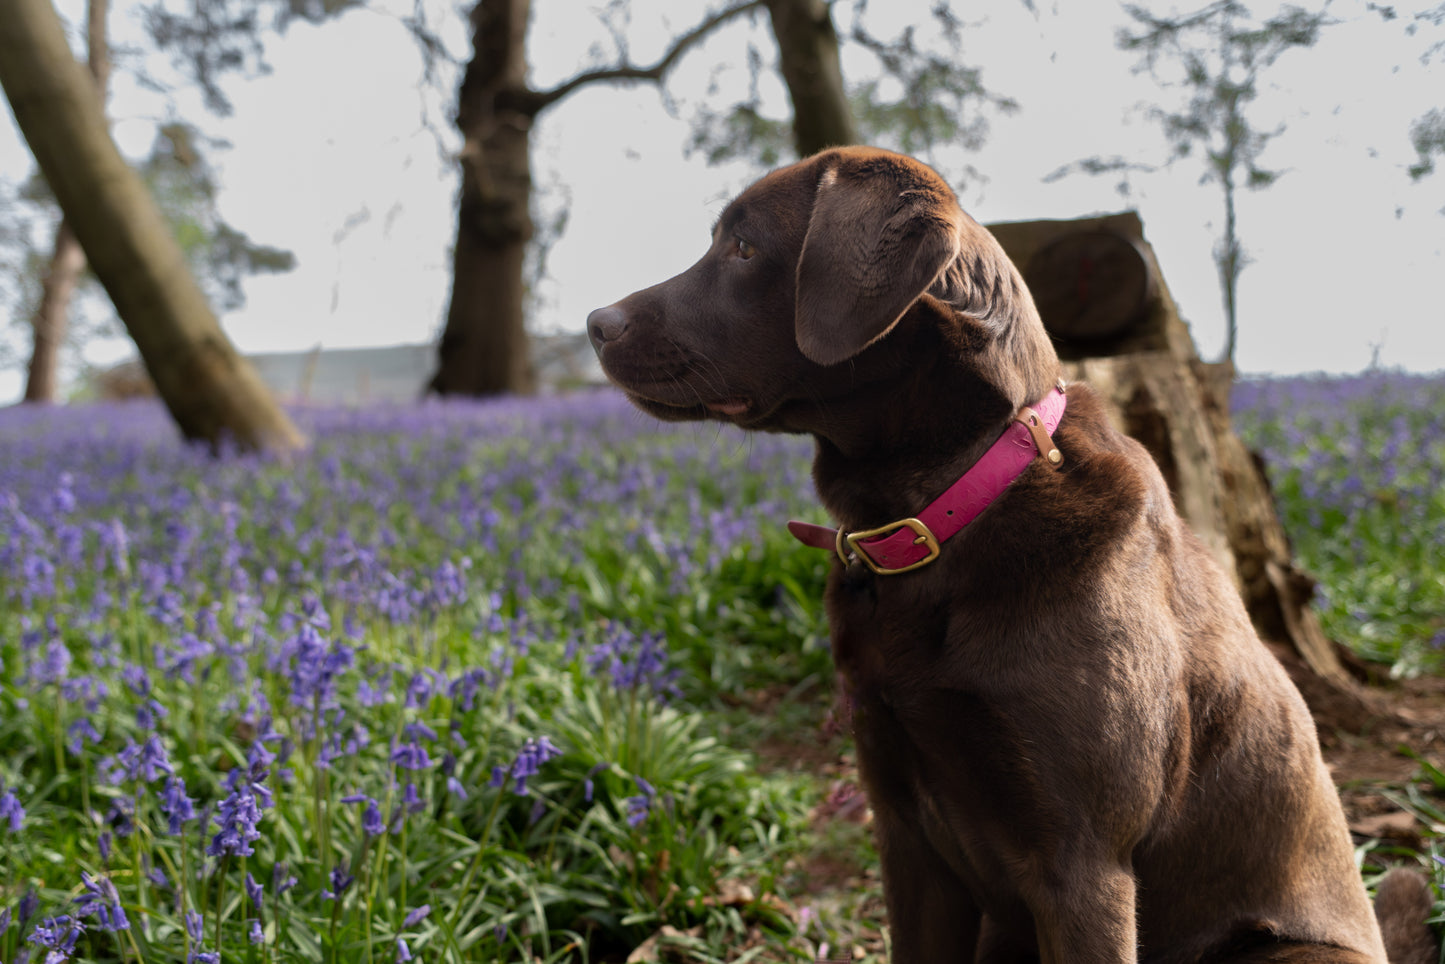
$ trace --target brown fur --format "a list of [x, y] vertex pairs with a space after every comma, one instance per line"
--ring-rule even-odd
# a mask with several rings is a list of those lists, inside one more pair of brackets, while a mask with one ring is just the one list
[[[889, 577], [834, 560], [827, 595], [834, 656], [851, 694], [860, 767], [874, 815], [896, 962], [992, 961], [1216, 961], [1383, 962], [1386, 951], [1355, 866], [1343, 816], [1302, 699], [1254, 633], [1233, 587], [1177, 516], [1164, 481], [1144, 448], [1111, 428], [1099, 399], [1076, 383], [1055, 440], [1067, 459], [1059, 471], [1038, 460], [926, 568]], [[664, 419], [720, 418], [753, 429], [811, 433], [817, 440], [814, 479], [823, 504], [847, 530], [871, 528], [914, 515], [983, 454], [1019, 407], [1043, 397], [1061, 369], [1022, 279], [991, 235], [966, 215], [945, 183], [920, 162], [877, 150], [846, 147], [770, 173], [731, 202], [716, 225], [710, 250], [687, 272], [591, 314], [588, 327], [606, 373], [642, 408]]]

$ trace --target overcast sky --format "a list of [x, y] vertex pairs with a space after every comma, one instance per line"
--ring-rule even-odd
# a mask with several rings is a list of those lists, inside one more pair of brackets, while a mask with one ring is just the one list
[[[455, 81], [445, 74], [438, 95], [417, 89], [422, 67], [416, 47], [394, 15], [358, 10], [324, 26], [296, 25], [266, 46], [271, 73], [227, 85], [236, 113], [223, 121], [205, 115], [192, 95], [172, 97], [182, 114], [233, 145], [213, 158], [223, 174], [223, 215], [256, 241], [292, 249], [299, 261], [294, 273], [248, 281], [248, 306], [222, 319], [240, 349], [252, 352], [424, 342], [436, 337], [446, 306], [455, 185], [446, 99]], [[1445, 170], [1416, 185], [1407, 177], [1409, 121], [1442, 102], [1441, 56], [1427, 68], [1419, 56], [1445, 29], [1428, 25], [1407, 38], [1402, 19], [1388, 24], [1354, 0], [1338, 0], [1330, 10], [1340, 20], [1313, 49], [1288, 52], [1271, 71], [1253, 117], [1262, 130], [1286, 125], [1261, 162], [1288, 172], [1275, 186], [1239, 200], [1240, 233], [1253, 260], [1241, 279], [1239, 365], [1246, 372], [1358, 371], [1371, 361], [1418, 370], [1444, 369]], [[1203, 355], [1213, 357], [1223, 344], [1223, 312], [1210, 252], [1222, 221], [1220, 194], [1192, 159], [1131, 180], [1129, 198], [1116, 192], [1117, 177], [1074, 176], [1046, 185], [1041, 178], [1063, 164], [1095, 154], [1156, 163], [1168, 154], [1162, 136], [1134, 105], [1177, 97], [1131, 69], [1134, 58], [1113, 48], [1114, 31], [1127, 19], [1113, 3], [999, 3], [954, 5], [969, 23], [963, 54], [991, 89], [1019, 101], [1017, 114], [992, 117], [989, 141], [977, 154], [943, 148], [929, 159], [952, 178], [966, 207], [979, 221], [1075, 217], [1135, 206]], [[569, 208], [566, 231], [551, 253], [533, 325], [539, 331], [580, 331], [587, 311], [682, 270], [703, 252], [711, 222], [728, 198], [758, 173], [738, 163], [714, 169], [682, 155], [693, 107], [705, 100], [720, 108], [746, 87], [745, 50], [749, 37], [773, 55], [763, 24], [738, 23], [683, 60], [670, 85], [671, 115], [652, 87], [584, 89], [543, 116], [534, 136], [534, 169], [543, 213]], [[577, 0], [536, 0], [530, 47], [536, 86], [549, 86], [587, 64], [608, 35]], [[131, 157], [144, 155], [169, 105], [119, 70], [111, 106], [117, 140]], [[696, 0], [633, 0], [632, 56], [645, 63], [703, 12]], [[7, 112], [0, 126], [0, 177], [18, 182], [32, 164]], [[927, 23], [927, 0], [890, 0], [870, 7], [873, 30], [891, 35], [891, 21]], [[140, 46], [135, 4], [118, 0], [110, 24], [119, 43]], [[845, 74], [856, 81], [876, 69], [868, 54], [845, 46]], [[127, 341], [90, 345], [86, 357], [101, 363], [129, 354]], [[763, 98], [780, 117], [787, 111], [782, 85], [765, 73]], [[438, 22], [457, 56], [467, 54], [460, 17]], [[0, 372], [0, 404], [19, 397], [19, 376]], [[81, 3], [61, 0], [70, 24], [80, 23]], [[835, 16], [851, 23], [851, 7], [840, 1]]]

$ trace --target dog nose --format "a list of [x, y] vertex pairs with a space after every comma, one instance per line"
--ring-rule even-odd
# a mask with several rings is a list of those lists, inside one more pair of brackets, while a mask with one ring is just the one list
[[627, 316], [615, 306], [609, 306], [592, 310], [587, 317], [587, 330], [594, 347], [599, 348], [606, 343], [618, 340], [627, 329]]

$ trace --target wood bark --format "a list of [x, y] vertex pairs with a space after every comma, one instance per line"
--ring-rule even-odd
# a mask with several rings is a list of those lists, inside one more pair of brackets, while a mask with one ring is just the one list
[[531, 215], [530, 131], [535, 114], [527, 102], [525, 42], [530, 0], [480, 0], [471, 13], [474, 53], [462, 78], [456, 122], [465, 140], [460, 156], [461, 178], [451, 297], [446, 325], [439, 347], [439, 367], [429, 386], [437, 394], [481, 395], [532, 391], [535, 385], [525, 333], [523, 268], [527, 245], [535, 231]]
[[63, 216], [57, 227], [52, 254], [42, 285], [41, 301], [32, 320], [33, 339], [23, 400], [27, 403], [51, 404], [59, 400], [59, 359], [66, 336], [71, 301], [87, 264], [83, 249]]
[[457, 235], [453, 258], [453, 286], [446, 325], [438, 349], [438, 367], [427, 388], [436, 394], [480, 396], [533, 391], [536, 381], [525, 323], [525, 286], [523, 274], [527, 245], [533, 234], [529, 140], [531, 127], [540, 113], [581, 87], [599, 83], [661, 82], [674, 63], [718, 26], [761, 5], [763, 0], [740, 0], [715, 12], [675, 40], [658, 62], [646, 66], [624, 62], [579, 73], [551, 89], [536, 90], [527, 86], [525, 43], [530, 0], [479, 0], [471, 14], [474, 54], [463, 75], [456, 122], [463, 135]]
[[[1256, 629], [1268, 641], [1286, 644], [1302, 664], [1305, 680], [1295, 675], [1312, 706], [1328, 701], [1333, 719], [1342, 719], [1342, 706], [1354, 707], [1345, 721], [1360, 724], [1375, 711], [1366, 706], [1334, 643], [1326, 637], [1310, 604], [1314, 581], [1296, 566], [1260, 460], [1247, 449], [1230, 424], [1228, 405], [1233, 366], [1202, 363], [1177, 309], [1136, 213], [1129, 212], [1097, 218], [996, 224], [989, 227], [1031, 283], [1082, 291], [1079, 277], [1040, 277], [1050, 268], [1049, 247], [1067, 234], [1113, 231], [1134, 245], [1150, 275], [1151, 302], [1132, 324], [1121, 326], [1112, 338], [1081, 345], [1064, 339], [1060, 346], [1069, 377], [1089, 382], [1109, 403], [1116, 426], [1145, 445], [1161, 468], [1178, 509], [1214, 557], [1234, 577]], [[1108, 303], [1115, 293], [1100, 289], [1093, 307]], [[1053, 270], [1083, 270], [1078, 266], [1054, 260]]]
[[779, 49], [780, 69], [793, 105], [795, 146], [800, 157], [805, 157], [829, 147], [856, 144], [858, 134], [842, 78], [837, 34], [831, 19], [829, 4], [823, 0], [767, 0], [772, 27]]
[[[42, 299], [33, 320], [33, 344], [23, 400], [28, 403], [55, 403], [59, 398], [59, 358], [67, 335], [70, 306], [87, 264], [83, 249], [63, 216], [56, 228], [52, 254], [46, 274], [42, 281]], [[106, 24], [110, 0], [90, 0], [87, 12], [87, 51], [88, 67], [103, 109], [108, 96], [110, 61]]]
[[49, 0], [0, 0], [0, 80], [18, 125], [65, 216], [134, 341], [160, 395], [185, 436], [217, 444], [226, 437], [244, 448], [287, 452], [305, 443], [247, 362], [233, 349], [190, 273], [181, 250], [139, 175], [125, 163], [110, 136], [92, 76], [73, 58], [59, 20]]

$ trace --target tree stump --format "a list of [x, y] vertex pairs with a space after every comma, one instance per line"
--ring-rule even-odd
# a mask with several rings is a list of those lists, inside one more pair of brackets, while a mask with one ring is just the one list
[[1310, 606], [1315, 581], [1296, 566], [1261, 463], [1232, 430], [1227, 406], [1233, 367], [1204, 364], [1199, 358], [1134, 211], [1077, 220], [1000, 223], [988, 226], [1024, 275], [1070, 377], [1089, 382], [1108, 403], [1116, 426], [1142, 443], [1158, 462], [1178, 509], [1220, 564], [1234, 577], [1256, 629], [1267, 642], [1285, 645], [1299, 660], [1284, 659], [1313, 709], [1327, 705], [1331, 721], [1356, 730], [1376, 715]]

